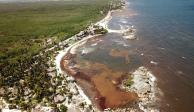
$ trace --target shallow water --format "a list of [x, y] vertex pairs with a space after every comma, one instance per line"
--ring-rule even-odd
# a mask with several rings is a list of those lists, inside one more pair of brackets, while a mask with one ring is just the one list
[[[101, 108], [99, 109], [112, 108], [124, 107], [127, 105], [132, 103], [137, 100], [137, 95], [132, 92], [127, 92], [124, 90], [120, 90], [119, 86], [124, 78], [126, 78], [131, 75], [130, 72], [134, 70], [140, 66], [140, 62], [136, 55], [131, 51], [126, 48], [131, 46], [122, 47], [126, 44], [122, 36], [117, 34], [107, 34], [107, 35], [96, 37], [88, 40], [87, 43], [77, 48], [76, 55], [72, 56], [65, 56], [63, 65], [66, 70], [67, 71], [76, 78], [81, 85], [85, 90], [86, 93], [97, 107]], [[90, 86], [87, 88], [88, 82]], [[64, 62], [67, 61], [67, 63]], [[86, 84], [87, 81], [87, 86]]]
[[[65, 65], [75, 67], [73, 72], [75, 77], [79, 79], [85, 80], [88, 84], [82, 82], [81, 85], [87, 87], [85, 90], [87, 94], [103, 108], [112, 107], [110, 108], [126, 106], [136, 100], [136, 95], [133, 93], [128, 93], [116, 87], [121, 83], [121, 79], [126, 78], [132, 72], [140, 66], [145, 66], [157, 77], [157, 83], [163, 94], [160, 96], [161, 102], [159, 110], [167, 112], [190, 112], [194, 109], [193, 105], [194, 101], [194, 32], [194, 9], [193, 7], [194, 1], [190, 0], [185, 1], [175, 0], [132, 0], [128, 0], [129, 3], [127, 8], [121, 11], [117, 11], [112, 14], [112, 19], [109, 24], [110, 29], [118, 30], [133, 25], [135, 26], [137, 39], [133, 40], [127, 40], [123, 38], [121, 34], [111, 33], [91, 39], [84, 45], [78, 48], [77, 53], [69, 63]], [[97, 98], [96, 94], [101, 96]], [[97, 90], [97, 93], [92, 92]]]

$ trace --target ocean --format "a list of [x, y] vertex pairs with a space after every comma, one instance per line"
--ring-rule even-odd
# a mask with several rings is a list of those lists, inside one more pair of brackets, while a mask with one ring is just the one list
[[143, 65], [147, 66], [150, 70], [154, 73], [158, 80], [158, 84], [163, 93], [163, 97], [161, 100], [162, 104], [160, 109], [166, 112], [190, 112], [194, 111], [194, 56], [194, 0], [128, 0], [128, 11], [134, 14], [127, 18], [128, 23], [134, 25], [137, 31], [138, 42], [134, 42], [137, 50], [140, 53], [144, 55], [141, 58]]
[[[135, 70], [142, 66], [148, 69], [155, 77], [157, 81], [153, 83], [156, 83], [159, 90], [157, 88], [158, 93], [154, 91], [155, 89], [151, 88], [146, 94], [153, 93], [157, 93], [156, 97], [145, 97], [152, 103], [144, 105], [144, 109], [153, 107], [156, 108], [162, 112], [192, 112], [194, 109], [194, 34], [194, 1], [190, 0], [147, 0], [127, 0], [125, 8], [121, 10], [114, 11], [111, 15], [111, 19], [108, 24], [108, 29], [109, 33], [89, 39], [82, 45], [81, 45], [73, 50], [77, 53], [70, 58], [63, 62], [70, 61], [63, 66], [71, 72], [70, 75], [74, 76], [80, 85], [95, 105], [101, 109], [110, 108], [130, 108], [139, 97], [131, 91], [127, 92], [119, 87], [125, 79], [131, 77]], [[127, 39], [125, 38], [127, 34], [122, 32], [130, 28], [128, 37], [136, 37], [136, 39]], [[158, 101], [156, 103], [151, 101], [153, 99]], [[142, 83], [138, 86], [143, 86]]]

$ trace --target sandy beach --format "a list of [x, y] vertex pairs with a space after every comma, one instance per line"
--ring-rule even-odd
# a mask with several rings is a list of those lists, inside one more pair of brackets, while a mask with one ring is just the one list
[[[135, 71], [131, 74], [135, 74], [133, 76], [133, 85], [129, 88], [122, 85], [121, 87], [122, 89], [135, 92], [139, 97], [139, 99], [135, 105], [138, 105], [140, 111], [141, 110], [145, 112], [154, 111], [152, 112], [156, 112], [160, 111], [156, 108], [151, 106], [158, 100], [157, 95], [156, 95], [159, 90], [157, 86], [156, 81], [157, 81], [153, 74], [152, 74], [144, 67], [140, 67]], [[59, 52], [59, 54], [56, 58], [56, 60], [55, 62], [59, 71], [59, 73], [64, 73], [62, 69], [61, 71], [61, 61], [65, 61], [63, 59], [63, 57], [68, 54], [76, 55], [77, 49], [83, 45], [89, 40], [100, 35], [90, 35], [83, 38], [83, 39], [72, 44], [67, 48], [64, 50]], [[109, 28], [108, 29], [108, 24], [112, 17], [112, 13], [114, 13], [114, 11], [109, 11], [106, 17], [100, 21], [95, 24], [106, 29], [107, 29], [108, 33], [116, 33], [125, 35], [122, 37], [129, 40], [137, 38], [135, 36], [134, 30], [135, 32], [134, 26], [127, 27], [126, 29], [117, 30], [113, 30]], [[90, 99], [84, 92], [81, 87], [80, 88], [77, 84], [76, 86], [80, 89], [78, 90], [82, 92], [80, 94], [87, 103], [87, 105], [91, 104], [92, 101]], [[129, 109], [133, 111], [138, 110], [137, 108], [135, 108], [131, 107], [133, 108], [118, 109], [114, 109], [115, 112], [118, 111], [124, 111], [125, 109]], [[147, 86], [144, 86], [148, 83], [146, 82], [149, 82]], [[143, 95], [143, 94], [147, 94], [148, 95]], [[71, 77], [70, 75], [67, 77]], [[69, 39], [70, 41], [71, 39], [71, 38]], [[74, 37], [73, 37], [72, 38], [76, 38]]]

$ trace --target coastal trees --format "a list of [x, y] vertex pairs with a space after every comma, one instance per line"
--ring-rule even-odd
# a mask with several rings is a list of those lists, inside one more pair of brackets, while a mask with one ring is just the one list
[[[57, 12], [54, 8], [48, 8], [46, 4], [45, 11], [42, 16], [42, 8], [37, 8], [36, 10], [28, 8], [23, 11], [23, 8], [19, 12], [15, 11], [9, 13], [13, 13], [15, 20], [12, 20], [13, 17], [0, 12], [0, 20], [6, 20], [5, 25], [4, 22], [0, 23], [0, 27], [3, 23], [5, 27], [1, 28], [0, 29], [8, 33], [4, 34], [0, 34], [0, 47], [1, 45], [0, 52], [0, 61], [0, 91], [0, 95], [6, 102], [11, 104], [9, 108], [15, 108], [15, 105], [19, 106], [19, 109], [25, 110], [29, 110], [33, 107], [39, 103], [45, 103], [45, 105], [50, 104], [55, 107], [57, 107], [53, 100], [59, 86], [64, 87], [59, 92], [62, 94], [68, 94], [69, 99], [72, 99], [72, 93], [69, 93], [62, 82], [64, 79], [64, 77], [56, 76], [56, 70], [50, 72], [48, 69], [55, 66], [50, 60], [54, 58], [54, 51], [61, 49], [58, 44], [59, 41], [70, 37], [86, 27], [85, 25], [91, 22], [99, 20], [103, 16], [99, 13], [102, 8], [106, 13], [110, 7], [106, 4], [98, 2], [100, 3], [97, 6], [96, 4], [91, 7], [90, 3], [80, 7], [77, 7], [77, 4], [66, 8], [71, 12], [66, 15], [72, 14], [72, 10], [75, 11], [77, 16], [66, 19], [67, 16], [63, 13], [64, 9], [63, 5], [61, 5]], [[103, 34], [107, 32], [104, 28], [96, 28], [95, 33], [99, 34]], [[63, 105], [60, 109], [61, 111], [66, 110], [66, 107]], [[45, 51], [54, 46], [56, 46], [53, 50], [49, 51]], [[10, 24], [14, 24], [18, 27], [9, 27]], [[22, 20], [28, 18], [30, 22]], [[37, 13], [41, 17], [37, 19]], [[9, 22], [10, 18], [14, 23]], [[37, 24], [32, 25], [33, 21]], [[50, 10], [52, 14], [54, 15], [50, 16]], [[21, 14], [25, 16], [17, 16]], [[6, 19], [3, 19], [5, 15]], [[68, 8], [72, 9], [71, 11]], [[40, 25], [37, 23], [41, 23]], [[32, 20], [35, 19], [36, 21]]]
[[102, 27], [98, 26], [94, 26], [94, 33], [97, 34], [106, 34], [108, 31]]
[[2, 94], [1, 96], [8, 102], [19, 105], [21, 108], [22, 109], [26, 110], [30, 105], [27, 105], [30, 103], [24, 102], [27, 100], [23, 100], [23, 99], [28, 97], [28, 101], [35, 99], [38, 101], [36, 102], [41, 102], [44, 97], [49, 96], [53, 94], [48, 88], [53, 85], [50, 83], [51, 77], [46, 74], [48, 73], [47, 71], [48, 67], [47, 62], [48, 62], [47, 57], [46, 58], [43, 54], [42, 56], [31, 58], [31, 60], [23, 60], [25, 61], [18, 60], [18, 63], [10, 64], [1, 68], [1, 73], [0, 78], [1, 76], [0, 88], [5, 88], [7, 91]]
[[124, 84], [126, 87], [130, 87], [133, 83], [132, 77], [130, 76], [128, 76], [127, 80], [124, 81]]
[[67, 112], [67, 107], [65, 105], [61, 104], [60, 107], [60, 112]]

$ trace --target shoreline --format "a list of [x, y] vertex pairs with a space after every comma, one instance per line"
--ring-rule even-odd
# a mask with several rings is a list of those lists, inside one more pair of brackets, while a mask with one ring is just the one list
[[[61, 66], [61, 62], [64, 56], [69, 52], [71, 52], [73, 54], [75, 53], [74, 49], [75, 49], [86, 42], [87, 42], [88, 39], [93, 38], [97, 36], [103, 35], [101, 34], [95, 34], [93, 35], [89, 35], [85, 37], [82, 38], [84, 39], [79, 40], [72, 44], [68, 47], [63, 50], [59, 51], [58, 50], [58, 54], [55, 58], [55, 62], [57, 73], [57, 75], [63, 74], [69, 79], [76, 80], [71, 76], [70, 76], [62, 70]], [[93, 104], [90, 102], [92, 102], [89, 98], [84, 92], [81, 87], [74, 82], [73, 84], [77, 87], [78, 93], [82, 97], [82, 101], [86, 102], [85, 106], [86, 105], [88, 107]], [[95, 23], [95, 25], [105, 28], [109, 21], [110, 20], [112, 11], [109, 11], [107, 15], [101, 20]], [[84, 31], [79, 31], [81, 32], [77, 34], [68, 39], [63, 42], [60, 43], [67, 43], [73, 39], [75, 39], [75, 36], [78, 35], [82, 32]], [[96, 107], [92, 107], [92, 110], [99, 111]], [[68, 108], [71, 108], [75, 105], [69, 105]], [[73, 49], [73, 51], [70, 50]], [[91, 29], [93, 29], [92, 27]]]
[[144, 112], [159, 112], [158, 105], [159, 100], [160, 102], [159, 96], [162, 94], [160, 89], [157, 86], [157, 80], [153, 73], [147, 69], [143, 66], [142, 66], [138, 68], [133, 72], [131, 74], [133, 75], [131, 76], [133, 84], [129, 87], [125, 86], [123, 81], [122, 85], [119, 87], [127, 91], [131, 91], [137, 93], [137, 94], [139, 98], [136, 104], [137, 106], [138, 104], [139, 109], [143, 111]]
[[[152, 104], [156, 102], [157, 98], [156, 94], [160, 92], [156, 92], [156, 91], [160, 91], [156, 84], [156, 77], [149, 71], [144, 67], [141, 67], [131, 74], [133, 74], [133, 80], [134, 82], [130, 88], [126, 87], [120, 87], [127, 90], [135, 92], [139, 96], [139, 100], [138, 101], [135, 105], [138, 105], [139, 110], [146, 112], [152, 111], [156, 112], [160, 111], [158, 109], [154, 108], [151, 107], [150, 103], [152, 103]], [[109, 32], [107, 33], [115, 33], [124, 34], [123, 37], [123, 38], [128, 39], [136, 39], [135, 35], [134, 34], [135, 30], [132, 25], [130, 29], [129, 26], [127, 29], [117, 30], [112, 30], [108, 28], [108, 24], [111, 19], [112, 19], [112, 15], [111, 14], [115, 11], [109, 11], [106, 17], [98, 22], [94, 25], [98, 25], [104, 28]], [[78, 41], [72, 44], [67, 48], [64, 50], [59, 52], [59, 54], [56, 58], [56, 59], [55, 63], [59, 73], [64, 73], [61, 69], [61, 62], [63, 58], [68, 52], [72, 54], [76, 54], [76, 48], [82, 45], [87, 42], [88, 39], [93, 38], [101, 35], [97, 35], [93, 34], [95, 35], [89, 35]], [[85, 100], [87, 103], [87, 105], [91, 104], [91, 100], [89, 98], [84, 92], [81, 87], [79, 87], [75, 82], [75, 84], [79, 89], [81, 95]], [[139, 92], [142, 90], [142, 86], [136, 86], [139, 85], [145, 84], [148, 82], [149, 86], [147, 90], [146, 90], [142, 93], [143, 92]], [[123, 111], [127, 109], [134, 111], [138, 110], [137, 109], [132, 107], [133, 108], [129, 107], [131, 108], [121, 109], [119, 108], [112, 111]], [[146, 91], [147, 93], [150, 92], [150, 94], [146, 96], [147, 95], [143, 96], [141, 95]], [[66, 40], [67, 41], [72, 40], [70, 39], [75, 37], [74, 36]], [[112, 109], [106, 109], [103, 111], [108, 111]], [[129, 35], [128, 35], [124, 33], [128, 33], [129, 31]], [[72, 76], [68, 76], [68, 77], [73, 78]], [[155, 101], [149, 101], [149, 99]], [[140, 80], [145, 79], [142, 81]], [[142, 77], [143, 75], [144, 77], [144, 78]], [[123, 86], [122, 84], [121, 86]], [[147, 107], [148, 105], [148, 109]], [[98, 110], [97, 108], [96, 110]], [[145, 72], [142, 72], [143, 71]], [[137, 74], [138, 73], [140, 74]], [[138, 77], [140, 78], [137, 78]]]
[[[53, 51], [53, 53], [52, 57], [54, 57], [55, 58], [47, 57], [51, 59], [47, 62], [50, 64], [52, 64], [56, 67], [50, 66], [47, 70], [50, 72], [47, 74], [52, 76], [52, 79], [54, 75], [55, 76], [65, 77], [64, 80], [63, 82], [62, 80], [62, 86], [60, 84], [59, 88], [61, 88], [65, 84], [67, 84], [67, 87], [65, 87], [66, 90], [66, 88], [71, 91], [70, 92], [72, 98], [68, 98], [69, 93], [65, 94], [65, 96], [59, 95], [58, 94], [58, 93], [54, 95], [54, 99], [58, 100], [59, 101], [54, 102], [58, 107], [62, 105], [67, 106], [70, 110], [83, 111], [90, 110], [92, 111], [97, 110], [96, 108], [91, 106], [91, 102], [90, 100], [84, 92], [79, 85], [76, 84], [74, 79], [72, 78], [74, 77], [70, 77], [61, 70], [60, 63], [61, 60], [65, 54], [65, 50], [57, 50], [57, 48], [61, 49], [65, 49], [70, 45], [73, 43], [76, 44], [76, 42], [81, 42], [78, 40], [82, 40], [83, 41], [88, 39], [86, 37], [90, 38], [96, 36], [100, 35], [89, 35], [85, 37], [84, 34], [86, 32], [80, 31], [79, 33], [63, 41], [58, 43], [59, 44], [52, 46], [54, 47], [47, 48], [43, 51], [48, 52]], [[53, 106], [47, 106], [48, 102], [45, 106], [39, 103], [38, 104], [30, 110], [35, 111], [46, 111], [50, 112], [54, 110]], [[1, 108], [0, 111], [6, 112], [9, 111], [16, 111], [21, 112], [21, 109], [20, 109], [16, 107], [16, 109], [12, 109], [8, 107], [10, 104], [5, 102], [3, 99], [1, 100], [3, 104], [2, 106], [2, 110]], [[43, 55], [43, 53], [41, 53], [35, 56], [33, 57], [37, 57]], [[63, 103], [58, 103], [56, 102], [60, 101], [62, 99]], [[85, 30], [89, 30], [91, 29], [87, 29]], [[56, 88], [59, 90], [61, 90], [57, 88], [59, 87]], [[107, 17], [107, 16], [108, 15], [104, 16]], [[84, 107], [84, 108], [82, 107], [83, 105]], [[56, 74], [55, 72], [56, 69]]]

